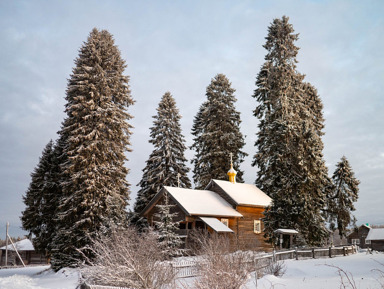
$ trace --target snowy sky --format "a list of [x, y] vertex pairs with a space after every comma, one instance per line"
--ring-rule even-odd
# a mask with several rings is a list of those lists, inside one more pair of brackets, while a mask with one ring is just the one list
[[[384, 224], [384, 201], [382, 181], [384, 175], [384, 52], [384, 1], [372, 1], [303, 1], [203, 1], [86, 1], [10, 1], [0, 0], [0, 238], [5, 238], [5, 221], [11, 222], [11, 235], [21, 235], [19, 216], [24, 208], [22, 197], [30, 181], [30, 173], [36, 165], [44, 147], [49, 140], [57, 138], [56, 134], [64, 117], [64, 100], [66, 85], [79, 49], [93, 27], [110, 30], [128, 65], [126, 70], [136, 104], [129, 110], [134, 117], [132, 143], [133, 152], [128, 154], [130, 172], [128, 179], [132, 186], [132, 199], [133, 203], [144, 165], [152, 149], [148, 142], [150, 125], [161, 97], [167, 90], [173, 94], [183, 117], [181, 123], [188, 147], [193, 142], [190, 133], [194, 116], [205, 97], [205, 90], [216, 73], [224, 73], [231, 81], [238, 99], [237, 106], [242, 118], [242, 131], [247, 137], [245, 151], [249, 154], [242, 166], [246, 182], [253, 183], [256, 177], [256, 169], [250, 166], [255, 149], [254, 145], [258, 122], [251, 114], [257, 103], [251, 96], [255, 87], [255, 78], [263, 62], [266, 51], [262, 48], [269, 25], [274, 18], [287, 15], [300, 37], [297, 44], [300, 48], [298, 69], [318, 90], [324, 104], [325, 124], [325, 158], [331, 175], [342, 155], [347, 156], [360, 182], [360, 196], [355, 214], [359, 223]], [[193, 152], [187, 151], [187, 158], [191, 159]]]

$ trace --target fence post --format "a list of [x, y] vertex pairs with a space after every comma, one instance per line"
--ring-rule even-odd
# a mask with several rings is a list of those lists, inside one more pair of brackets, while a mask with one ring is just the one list
[[343, 255], [346, 256], [347, 255], [346, 252], [346, 247], [343, 247]]
[[8, 234], [9, 222], [7, 222], [6, 225], [6, 245], [5, 260], [5, 264], [3, 265], [8, 266]]
[[295, 255], [297, 261], [298, 259], [298, 251], [296, 246], [295, 248]]
[[274, 264], [276, 261], [276, 252], [274, 248], [273, 250], [273, 257], [272, 260]]
[[315, 250], [316, 249], [312, 248], [312, 254], [314, 260], [315, 258]]
[[332, 247], [329, 247], [329, 258], [332, 258], [332, 251], [331, 253]]

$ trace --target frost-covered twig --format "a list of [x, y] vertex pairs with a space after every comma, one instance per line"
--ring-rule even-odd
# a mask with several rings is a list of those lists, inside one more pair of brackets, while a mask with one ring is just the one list
[[383, 267], [383, 269], [374, 269], [371, 271], [378, 273], [379, 275], [378, 279], [377, 280], [381, 287], [382, 288], [384, 288], [384, 263], [382, 263], [376, 260], [373, 260], [377, 263]]
[[338, 266], [325, 264], [325, 266], [336, 268], [341, 281], [341, 283], [340, 288], [349, 289], [349, 288], [354, 289], [358, 289], [358, 287], [357, 287], [354, 279], [352, 274], [349, 272], [347, 272]]

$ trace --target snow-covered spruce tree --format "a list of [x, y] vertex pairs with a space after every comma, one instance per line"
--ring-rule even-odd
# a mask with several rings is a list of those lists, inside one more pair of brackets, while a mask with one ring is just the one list
[[273, 199], [272, 205], [267, 208], [265, 215], [265, 235], [272, 241], [273, 231], [279, 228], [290, 228], [298, 230], [302, 238], [307, 244], [316, 245], [321, 244], [326, 235], [325, 221], [321, 211], [325, 204], [326, 190], [330, 188], [330, 181], [322, 154], [323, 144], [321, 139], [324, 119], [322, 113], [322, 104], [315, 88], [308, 83], [303, 82], [304, 76], [296, 70], [298, 47], [294, 45], [298, 38], [298, 34], [294, 34], [294, 29], [288, 22], [288, 17], [283, 16], [282, 19], [275, 19], [269, 28], [264, 47], [268, 52], [263, 65], [257, 77], [256, 83], [257, 87], [253, 96], [259, 103], [253, 114], [260, 120], [259, 125], [258, 138], [255, 144], [257, 148], [253, 163], [259, 170], [256, 185]]
[[334, 189], [331, 195], [328, 196], [328, 208], [329, 220], [331, 223], [335, 222], [341, 238], [346, 237], [347, 227], [353, 222], [354, 218], [351, 212], [355, 210], [354, 203], [358, 200], [359, 185], [360, 181], [355, 178], [354, 173], [346, 157], [343, 156], [337, 166], [332, 178], [334, 186], [333, 187]]
[[54, 217], [57, 206], [57, 202], [60, 192], [60, 188], [58, 184], [58, 171], [59, 167], [56, 156], [52, 140], [46, 145], [46, 146], [39, 161], [38, 166], [36, 167], [31, 175], [32, 179], [26, 194], [23, 198], [26, 208], [22, 213], [21, 221], [24, 230], [29, 231], [32, 236], [32, 240], [35, 250], [47, 256], [50, 256], [49, 246], [54, 235], [55, 229], [55, 222]]
[[60, 201], [57, 219], [57, 232], [54, 238], [53, 245], [52, 267], [57, 270], [65, 266], [74, 266], [84, 258], [77, 250], [90, 244], [90, 240], [100, 233], [108, 233], [111, 227], [121, 225], [125, 222], [127, 213], [125, 209], [129, 199], [129, 185], [125, 178], [129, 170], [123, 165], [126, 160], [125, 152], [129, 150], [130, 126], [127, 121], [132, 118], [126, 109], [133, 104], [128, 84], [129, 78], [123, 74], [126, 66], [112, 36], [108, 31], [93, 29], [87, 40], [80, 49], [79, 56], [75, 61], [75, 67], [68, 82], [66, 98], [66, 110], [67, 116], [59, 133], [66, 143], [62, 145], [65, 162], [61, 164], [62, 170], [62, 181], [63, 195]]
[[168, 256], [173, 257], [182, 255], [182, 249], [180, 248], [183, 243], [180, 237], [176, 232], [179, 228], [179, 223], [174, 221], [175, 217], [177, 217], [177, 213], [172, 213], [172, 209], [176, 205], [170, 204], [168, 195], [166, 192], [164, 195], [164, 203], [156, 205], [157, 211], [154, 215], [154, 222], [160, 245], [164, 250], [164, 254]]
[[143, 176], [139, 184], [140, 187], [134, 208], [134, 212], [131, 221], [139, 227], [143, 227], [143, 220], [139, 215], [140, 213], [160, 189], [164, 186], [178, 186], [186, 188], [190, 188], [191, 184], [187, 174], [189, 169], [186, 165], [187, 160], [184, 155], [186, 149], [185, 142], [181, 129], [180, 122], [181, 117], [177, 108], [176, 103], [170, 92], [166, 92], [163, 96], [157, 109], [157, 115], [153, 116], [154, 120], [153, 125], [150, 130], [150, 138], [149, 142], [153, 144], [154, 149], [146, 163], [146, 167], [143, 170]]
[[193, 173], [193, 177], [196, 188], [202, 189], [208, 184], [211, 179], [227, 179], [227, 173], [230, 167], [230, 153], [233, 153], [233, 164], [234, 168], [237, 172], [237, 181], [242, 182], [243, 171], [238, 168], [247, 154], [241, 150], [245, 144], [244, 137], [240, 131], [240, 113], [236, 110], [235, 105], [236, 99], [234, 95], [235, 89], [233, 89], [227, 77], [223, 74], [218, 74], [212, 80], [206, 91], [207, 100], [201, 105], [197, 114], [195, 117], [192, 132], [194, 136], [194, 142], [190, 149], [195, 149], [195, 155], [192, 161], [194, 165]]

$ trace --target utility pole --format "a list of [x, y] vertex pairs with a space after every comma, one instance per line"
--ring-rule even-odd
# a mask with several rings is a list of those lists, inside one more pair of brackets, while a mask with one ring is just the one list
[[5, 266], [9, 265], [8, 264], [8, 234], [9, 222], [7, 222], [6, 225], [6, 249], [5, 262]]
[[5, 262], [5, 266], [7, 266], [8, 262], [8, 239], [13, 247], [13, 248], [21, 262], [24, 267], [26, 267], [26, 266], [17, 249], [17, 248], [10, 237], [8, 233], [9, 223], [10, 222], [7, 222], [6, 229], [6, 253]]

